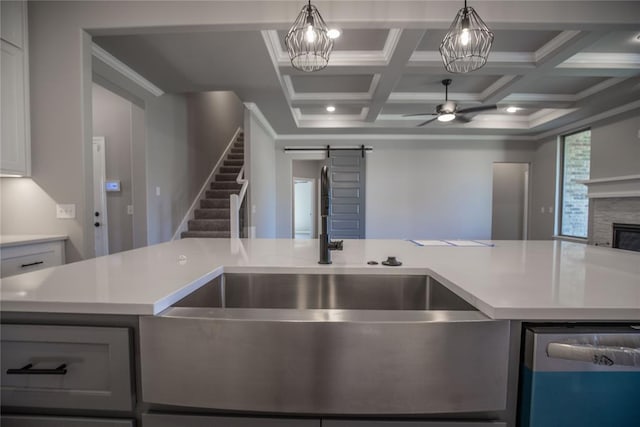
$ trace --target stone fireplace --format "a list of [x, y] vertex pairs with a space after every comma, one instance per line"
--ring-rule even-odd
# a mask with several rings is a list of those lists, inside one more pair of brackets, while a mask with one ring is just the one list
[[640, 226], [640, 175], [627, 176], [589, 180], [585, 182], [589, 189], [588, 193], [590, 201], [589, 208], [588, 242], [595, 245], [611, 247], [613, 245], [614, 229], [613, 224], [622, 224], [634, 226]]

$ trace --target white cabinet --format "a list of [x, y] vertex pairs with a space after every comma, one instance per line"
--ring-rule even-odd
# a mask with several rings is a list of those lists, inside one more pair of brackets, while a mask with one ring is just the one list
[[1, 398], [3, 407], [22, 408], [41, 408], [67, 410], [133, 411], [134, 401], [130, 353], [131, 338], [129, 329], [121, 327], [105, 327], [2, 324], [0, 328], [1, 336]]
[[1, 68], [0, 75], [1, 120], [0, 127], [1, 131], [0, 140], [0, 175], [8, 175], [29, 176], [31, 172], [30, 143], [29, 102], [28, 77], [28, 50], [26, 26], [27, 2], [1, 1], [0, 6], [0, 14], [2, 26], [1, 54], [0, 63]]
[[65, 252], [64, 247], [66, 236], [38, 236], [32, 237], [28, 236], [17, 236], [12, 240], [12, 236], [4, 236], [0, 237], [0, 277], [5, 277], [61, 265], [65, 263]]

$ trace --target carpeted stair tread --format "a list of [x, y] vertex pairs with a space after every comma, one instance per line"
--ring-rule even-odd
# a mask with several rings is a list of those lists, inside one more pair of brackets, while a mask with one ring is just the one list
[[235, 178], [240, 171], [241, 167], [242, 166], [221, 166], [220, 171], [221, 174], [233, 174]]
[[229, 198], [207, 199], [200, 199], [200, 209], [216, 209], [220, 208], [225, 209], [223, 208], [229, 209], [230, 205], [230, 201]]
[[215, 182], [236, 182], [237, 177], [237, 173], [220, 173], [215, 175]]
[[181, 233], [181, 238], [230, 238], [230, 231], [187, 231]]
[[243, 165], [243, 160], [241, 159], [228, 159], [223, 161], [223, 166], [237, 166], [242, 167]]
[[215, 181], [210, 185], [211, 190], [240, 190], [242, 186], [242, 184], [238, 184], [237, 182], [233, 181], [227, 182], [229, 181]]
[[210, 208], [208, 209], [195, 209], [194, 213], [195, 219], [230, 219], [230, 210], [227, 208]]
[[189, 220], [188, 225], [188, 231], [226, 231], [230, 230], [230, 221], [227, 217], [227, 219], [203, 219]]
[[207, 199], [214, 199], [229, 198], [231, 194], [237, 194], [239, 193], [239, 189], [218, 189], [214, 190], [207, 190], [205, 194]]
[[244, 158], [244, 154], [240, 154], [230, 153], [227, 157], [228, 160], [238, 160], [242, 161]]

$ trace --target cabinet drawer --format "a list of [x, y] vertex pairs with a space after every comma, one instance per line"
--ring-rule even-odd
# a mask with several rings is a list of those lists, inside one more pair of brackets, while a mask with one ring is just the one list
[[118, 419], [96, 418], [72, 417], [34, 416], [11, 415], [3, 415], [0, 419], [2, 427], [82, 427], [86, 426], [95, 427], [134, 427], [134, 420]]
[[24, 245], [1, 248], [1, 263], [0, 270], [2, 277], [6, 277], [18, 274], [60, 265], [64, 263], [63, 241]]
[[322, 427], [506, 427], [506, 422], [479, 421], [411, 421], [401, 420], [393, 421], [387, 420], [383, 421], [379, 420], [323, 420]]
[[133, 407], [130, 354], [130, 334], [128, 328], [25, 325], [1, 325], [1, 389], [2, 405], [6, 407], [26, 407], [92, 409], [130, 411]]
[[244, 417], [233, 417], [217, 416], [170, 414], [152, 413], [154, 414], [145, 413], [142, 417], [142, 421], [143, 427], [320, 427], [321, 424], [319, 419], [272, 418]]

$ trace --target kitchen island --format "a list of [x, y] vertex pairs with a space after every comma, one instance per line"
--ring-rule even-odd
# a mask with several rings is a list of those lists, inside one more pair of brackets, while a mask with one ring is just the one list
[[[279, 425], [311, 425], [328, 413], [338, 426], [358, 425], [351, 417], [370, 416], [418, 417], [425, 426], [515, 426], [520, 347], [523, 322], [584, 323], [631, 323], [640, 321], [640, 254], [559, 241], [490, 242], [493, 246], [465, 247], [423, 247], [403, 240], [346, 240], [343, 252], [334, 252], [332, 265], [319, 265], [317, 240], [281, 240], [185, 239], [8, 278], [2, 280], [3, 337], [19, 338], [22, 334], [33, 335], [35, 341], [45, 342], [42, 330], [50, 327], [55, 339], [82, 344], [76, 328], [93, 327], [108, 348], [127, 347], [133, 362], [127, 367], [127, 357], [109, 358], [108, 368], [128, 371], [116, 383], [118, 399], [97, 405], [90, 395], [80, 408], [64, 403], [48, 407], [45, 396], [26, 403], [20, 399], [19, 384], [3, 388], [3, 412], [22, 413], [60, 414], [58, 408], [64, 408], [70, 416], [119, 417], [142, 420], [144, 426], [203, 425], [211, 421], [211, 416], [197, 416], [190, 425], [178, 414], [190, 406], [253, 416], [262, 413], [287, 415]], [[458, 329], [457, 335], [480, 335], [493, 328], [489, 338], [502, 346], [499, 355], [480, 351], [469, 360], [478, 360], [477, 372], [491, 358], [503, 367], [489, 373], [495, 376], [497, 399], [472, 400], [483, 394], [458, 379], [471, 396], [445, 401], [442, 411], [428, 405], [423, 408], [389, 404], [389, 412], [375, 411], [363, 401], [361, 409], [347, 414], [340, 402], [326, 399], [321, 390], [315, 390], [315, 398], [329, 410], [315, 412], [304, 399], [289, 407], [276, 397], [258, 401], [255, 411], [237, 405], [249, 389], [271, 388], [275, 396], [279, 394], [271, 371], [252, 385], [232, 389], [234, 372], [251, 371], [254, 380], [265, 372], [232, 365], [247, 353], [257, 353], [265, 348], [245, 346], [245, 352], [215, 354], [216, 344], [222, 342], [243, 348], [232, 332], [243, 335], [247, 330], [225, 329], [228, 324], [236, 328], [238, 317], [250, 311], [254, 317], [240, 319], [248, 326], [261, 319], [271, 326], [286, 318], [286, 326], [312, 323], [321, 329], [313, 333], [333, 340], [345, 332], [330, 329], [342, 325], [366, 325], [369, 329], [353, 332], [356, 338], [372, 333], [401, 335], [416, 323], [429, 329], [415, 331], [412, 343], [437, 331], [446, 316], [448, 325], [481, 329]], [[319, 275], [379, 277], [423, 276], [456, 295], [466, 305], [477, 311], [433, 311], [420, 315], [415, 311], [383, 312], [372, 310], [290, 310], [226, 308], [224, 304], [201, 308], [195, 321], [191, 310], [185, 314], [182, 301], [209, 288], [224, 275]], [[189, 346], [188, 332], [211, 337], [210, 347], [179, 348], [180, 355], [192, 355], [191, 365], [178, 367], [193, 372], [193, 379], [178, 385], [185, 375], [167, 370], [166, 377], [176, 376], [167, 383], [158, 377], [173, 347], [162, 347], [168, 342]], [[207, 383], [192, 385], [200, 378], [208, 379], [211, 370], [197, 362], [206, 356], [219, 367], [214, 380], [228, 379], [228, 393], [238, 393], [235, 400], [215, 400], [223, 396], [183, 401], [182, 395], [210, 395], [216, 386]], [[334, 353], [323, 350], [331, 361], [313, 365], [316, 372], [330, 374], [341, 363], [353, 364], [349, 349], [346, 341]], [[261, 360], [279, 361], [277, 370], [295, 369], [294, 363], [282, 365], [282, 361], [295, 356], [295, 344], [288, 353], [260, 354]], [[451, 334], [412, 347], [417, 352], [434, 352], [433, 348], [451, 344]], [[380, 341], [378, 350], [391, 356], [370, 368], [389, 366], [394, 356], [393, 342]], [[232, 418], [243, 426], [268, 425], [264, 418]], [[397, 267], [367, 264], [384, 260], [393, 255], [403, 263]], [[296, 330], [279, 331], [285, 347]], [[436, 353], [423, 356], [430, 361], [456, 357]], [[419, 357], [406, 361], [416, 369], [426, 368]], [[7, 349], [3, 346], [3, 385]], [[319, 389], [327, 384], [309, 378]], [[409, 372], [398, 372], [399, 378], [409, 379]], [[261, 337], [251, 330], [252, 344]], [[304, 395], [305, 389], [297, 389], [291, 396]], [[266, 402], [285, 410], [267, 409]], [[455, 384], [449, 385], [453, 395], [457, 392]], [[483, 349], [481, 344], [464, 350]], [[464, 348], [452, 346], [453, 353]], [[187, 329], [174, 329], [183, 323]], [[300, 344], [312, 346], [315, 340]], [[453, 367], [450, 375], [462, 369]], [[421, 381], [415, 387], [427, 387]], [[429, 395], [425, 400], [438, 401]]]

